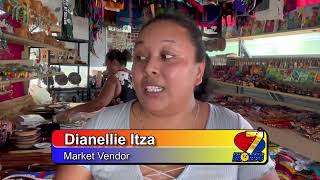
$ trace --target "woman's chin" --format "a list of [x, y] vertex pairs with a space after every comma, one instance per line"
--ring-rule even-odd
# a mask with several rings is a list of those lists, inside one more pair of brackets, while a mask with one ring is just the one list
[[164, 111], [168, 107], [168, 103], [163, 99], [146, 98], [141, 98], [143, 99], [139, 100], [140, 103], [144, 109], [145, 110], [152, 113], [153, 112], [155, 113]]

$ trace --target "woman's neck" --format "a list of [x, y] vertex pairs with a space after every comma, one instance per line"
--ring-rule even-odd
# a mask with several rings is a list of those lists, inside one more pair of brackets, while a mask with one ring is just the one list
[[183, 106], [179, 106], [179, 108], [175, 108], [169, 107], [161, 112], [149, 112], [145, 110], [139, 102], [136, 103], [135, 114], [136, 118], [139, 128], [148, 129], [193, 129], [195, 125], [195, 121], [197, 121], [197, 118], [199, 114], [200, 108], [199, 102], [197, 102], [194, 100], [189, 103]]

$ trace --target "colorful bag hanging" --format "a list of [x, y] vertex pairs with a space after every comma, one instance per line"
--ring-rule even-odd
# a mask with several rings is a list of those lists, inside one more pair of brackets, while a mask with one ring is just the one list
[[203, 7], [203, 11], [202, 13], [198, 11], [197, 13], [196, 20], [197, 25], [201, 26], [202, 27], [207, 27], [216, 26], [217, 24], [218, 19], [221, 18], [222, 13], [222, 9], [220, 5], [216, 4], [211, 4], [207, 5], [204, 5]]
[[62, 3], [63, 11], [62, 9], [63, 14], [62, 25], [62, 37], [66, 39], [73, 39], [73, 26], [71, 12], [71, 1], [69, 0], [63, 0]]

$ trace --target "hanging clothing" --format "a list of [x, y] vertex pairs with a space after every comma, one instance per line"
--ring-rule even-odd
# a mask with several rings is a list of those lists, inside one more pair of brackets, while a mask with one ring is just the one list
[[62, 29], [62, 37], [64, 37], [66, 39], [73, 39], [73, 27], [71, 11], [71, 1], [69, 0], [63, 0], [62, 2], [63, 12]]
[[270, 1], [271, 0], [263, 0], [258, 4], [257, 5], [255, 9], [255, 12], [267, 10], [269, 9]]
[[284, 0], [270, 0], [269, 3], [269, 9], [264, 11], [260, 11], [255, 13], [256, 19], [257, 21], [274, 20], [283, 20]]

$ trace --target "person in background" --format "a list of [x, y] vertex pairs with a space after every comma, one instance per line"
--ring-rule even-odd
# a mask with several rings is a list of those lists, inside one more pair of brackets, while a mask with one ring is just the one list
[[103, 85], [103, 87], [97, 98], [89, 102], [75, 107], [68, 110], [64, 112], [62, 119], [67, 120], [76, 113], [81, 112], [88, 112], [88, 113], [97, 111], [104, 107], [118, 104], [127, 102], [136, 98], [134, 89], [133, 88], [131, 72], [126, 68], [127, 60], [131, 59], [131, 55], [129, 51], [125, 50], [122, 52], [116, 49], [109, 51], [106, 56], [106, 62], [105, 62], [108, 71], [108, 75], [106, 80]]
[[[195, 98], [195, 88], [203, 82], [205, 67], [206, 54], [201, 32], [195, 23], [182, 15], [174, 14], [163, 14], [156, 17], [144, 25], [141, 29], [135, 45], [132, 72], [137, 99], [129, 102], [107, 108], [102, 111], [94, 118], [87, 123], [85, 129], [192, 129], [196, 130], [203, 129], [252, 129], [251, 125], [239, 114], [223, 107], [200, 101]], [[208, 179], [247, 179], [278, 180], [274, 162], [270, 159], [265, 165], [174, 165], [170, 164], [154, 165], [67, 165], [59, 167], [54, 179], [76, 179], [80, 180], [95, 179], [126, 180], [131, 179], [137, 180], [148, 179], [177, 179], [181, 180]]]

